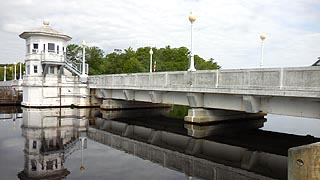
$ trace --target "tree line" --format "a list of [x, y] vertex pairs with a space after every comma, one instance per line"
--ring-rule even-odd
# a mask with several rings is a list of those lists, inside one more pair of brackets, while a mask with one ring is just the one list
[[[89, 75], [110, 74], [133, 73], [149, 72], [150, 62], [150, 47], [140, 47], [135, 50], [130, 47], [126, 49], [114, 49], [114, 51], [108, 54], [98, 47], [93, 46], [91, 47], [86, 47], [86, 61], [89, 65]], [[152, 47], [153, 53], [153, 58], [152, 70], [154, 67], [154, 62], [156, 62], [156, 72], [169, 71], [186, 71], [189, 66], [189, 57], [190, 53], [189, 49], [185, 47], [173, 48], [167, 46], [163, 48], [158, 48]], [[68, 44], [66, 52], [67, 59], [68, 59], [76, 63], [82, 63], [82, 47], [75, 44]], [[197, 55], [194, 56], [195, 62], [195, 66], [197, 70], [209, 70], [218, 69], [221, 67], [212, 59], [206, 60]], [[6, 80], [14, 80], [14, 64], [2, 64], [0, 67], [0, 81], [3, 81], [4, 77], [4, 66], [6, 66]], [[19, 62], [17, 65], [17, 80], [19, 77]], [[26, 72], [24, 63], [22, 67], [22, 73]]]
[[[97, 47], [93, 46], [94, 47], [86, 47], [86, 61], [89, 65], [89, 75], [110, 74], [132, 73], [149, 72], [150, 62], [150, 47], [140, 47], [135, 50], [130, 47], [124, 50], [118, 49], [114, 49], [114, 51], [106, 55], [103, 50]], [[167, 46], [163, 48], [152, 48], [153, 54], [153, 61], [152, 70], [154, 66], [154, 62], [156, 62], [156, 72], [167, 71], [184, 71], [188, 69], [189, 65], [189, 56], [190, 52], [188, 48], [184, 47], [174, 48], [169, 47], [171, 46]], [[207, 70], [218, 69], [221, 67], [212, 59], [206, 60], [197, 55], [194, 56], [195, 62], [195, 66], [197, 70]], [[77, 63], [81, 63], [82, 57], [82, 47], [78, 45], [74, 44], [67, 45], [67, 58]]]

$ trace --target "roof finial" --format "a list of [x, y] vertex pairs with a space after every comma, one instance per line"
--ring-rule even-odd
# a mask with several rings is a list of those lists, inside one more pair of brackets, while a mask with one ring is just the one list
[[50, 24], [48, 20], [43, 20], [43, 25], [45, 26], [49, 26], [49, 24]]

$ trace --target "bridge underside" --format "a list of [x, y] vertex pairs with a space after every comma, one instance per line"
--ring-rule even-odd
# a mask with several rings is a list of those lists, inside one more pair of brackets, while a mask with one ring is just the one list
[[230, 94], [208, 93], [198, 93], [178, 92], [170, 91], [172, 92], [160, 91], [137, 90], [107, 89], [91, 89], [97, 98], [104, 99], [111, 99], [131, 101], [138, 101], [156, 103], [173, 104], [189, 106], [193, 109], [197, 109], [201, 108], [206, 109], [215, 109], [244, 112], [249, 113], [275, 114], [292, 116], [314, 118], [320, 119], [320, 112], [319, 114], [320, 104], [318, 99], [274, 96], [264, 96], [244, 95]]

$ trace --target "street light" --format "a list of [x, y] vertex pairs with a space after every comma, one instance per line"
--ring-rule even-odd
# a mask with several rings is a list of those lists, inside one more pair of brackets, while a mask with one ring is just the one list
[[152, 59], [153, 51], [151, 47], [149, 52], [150, 56], [150, 74], [152, 71]]
[[85, 76], [85, 49], [87, 45], [84, 39], [82, 43], [83, 48], [83, 52], [82, 65], [82, 75]]
[[189, 16], [189, 20], [191, 24], [191, 46], [190, 50], [191, 48], [190, 53], [191, 53], [190, 56], [190, 66], [188, 70], [189, 71], [196, 71], [195, 67], [194, 66], [194, 62], [193, 47], [193, 33], [192, 35], [193, 29], [193, 23], [195, 22], [196, 18], [196, 16], [192, 14], [192, 11]]
[[264, 53], [264, 41], [266, 38], [266, 34], [262, 34], [260, 35], [261, 43], [261, 56], [260, 63], [260, 67], [263, 67], [263, 63]]

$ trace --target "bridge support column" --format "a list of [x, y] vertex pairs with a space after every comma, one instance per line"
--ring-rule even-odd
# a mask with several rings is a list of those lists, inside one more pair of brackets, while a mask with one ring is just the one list
[[292, 148], [288, 150], [288, 180], [299, 180], [312, 179], [316, 180], [320, 179], [320, 142], [312, 144], [311, 144]]
[[193, 108], [188, 110], [188, 115], [183, 119], [188, 122], [199, 123], [205, 123], [219, 121], [231, 120], [242, 119], [263, 119], [265, 114], [263, 113], [248, 113], [239, 111], [223, 110], [211, 109], [197, 108]]

